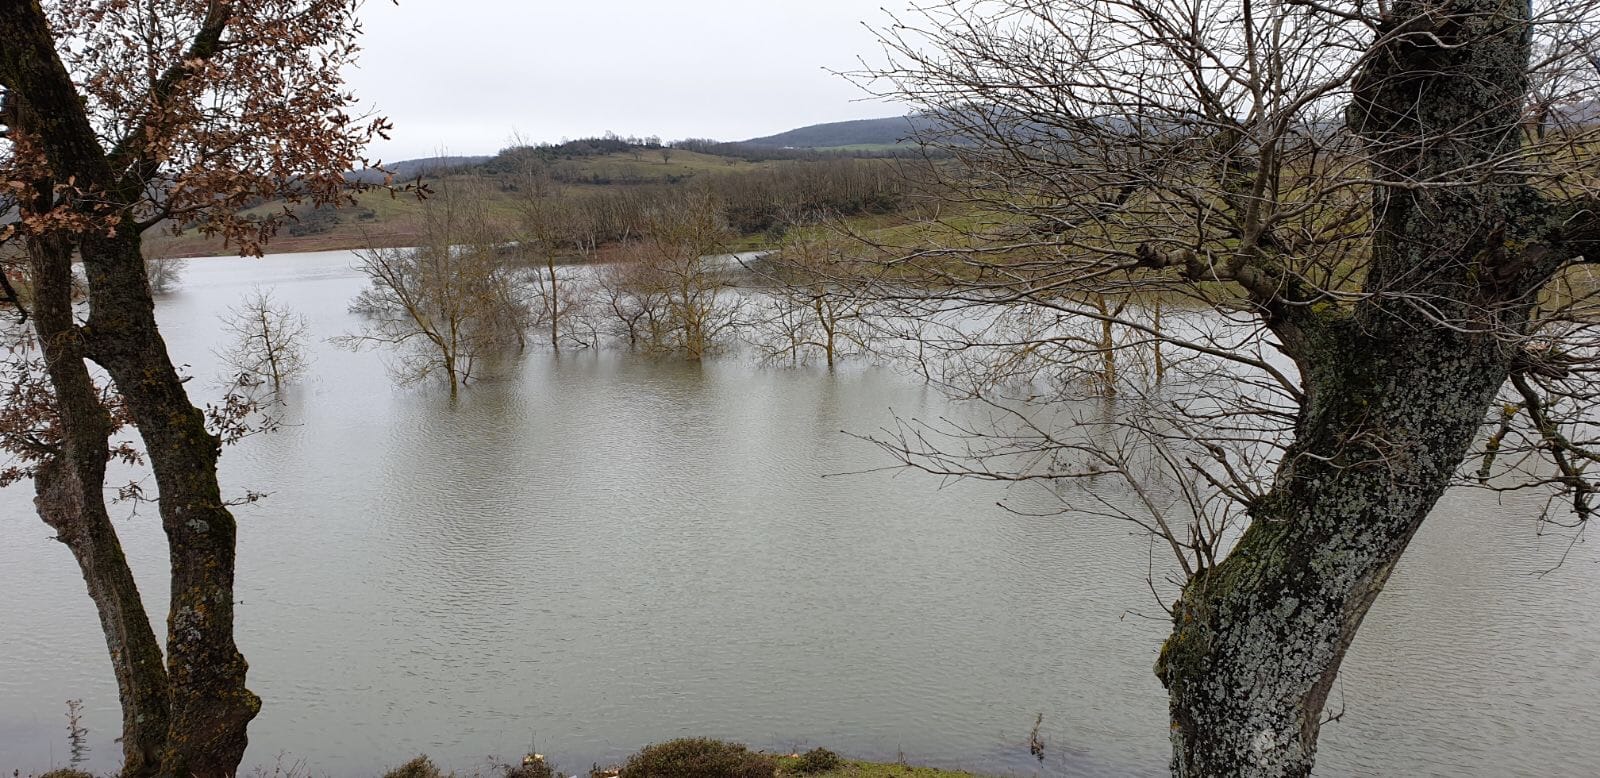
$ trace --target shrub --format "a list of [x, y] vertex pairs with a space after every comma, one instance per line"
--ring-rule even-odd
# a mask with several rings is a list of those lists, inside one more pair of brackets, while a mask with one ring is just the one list
[[621, 770], [618, 778], [771, 778], [775, 775], [776, 763], [771, 757], [751, 752], [744, 745], [703, 738], [685, 738], [648, 746], [629, 758]]
[[145, 261], [147, 280], [153, 293], [164, 293], [170, 291], [176, 287], [187, 267], [187, 260], [181, 258], [167, 257], [153, 257]]
[[410, 761], [386, 773], [382, 778], [443, 778], [441, 773], [427, 756], [418, 756]]
[[792, 768], [797, 772], [810, 774], [827, 772], [839, 769], [843, 764], [841, 757], [836, 753], [824, 748], [815, 748], [800, 755], [799, 760]]
[[505, 770], [505, 778], [558, 778], [552, 767], [544, 760], [534, 759], [532, 760], [524, 760], [523, 764], [507, 766]]

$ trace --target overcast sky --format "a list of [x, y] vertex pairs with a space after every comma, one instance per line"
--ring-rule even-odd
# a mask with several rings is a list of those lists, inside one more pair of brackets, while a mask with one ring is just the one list
[[360, 68], [349, 74], [350, 84], [365, 104], [375, 106], [397, 124], [394, 139], [370, 150], [388, 162], [436, 154], [490, 154], [507, 145], [514, 130], [533, 141], [555, 141], [604, 133], [743, 140], [814, 123], [897, 115], [899, 108], [866, 98], [858, 88], [828, 70], [855, 70], [858, 55], [881, 56], [873, 35], [861, 22], [882, 23], [887, 18], [876, 0], [404, 0], [398, 6], [386, 0], [368, 0], [363, 10], [365, 38]]

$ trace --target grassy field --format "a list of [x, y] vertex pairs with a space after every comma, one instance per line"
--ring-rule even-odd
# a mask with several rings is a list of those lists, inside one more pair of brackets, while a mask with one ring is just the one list
[[571, 164], [577, 174], [629, 183], [666, 183], [708, 173], [748, 171], [765, 167], [771, 163], [753, 162], [731, 157], [723, 157], [682, 150], [669, 150], [671, 155], [664, 160], [659, 151], [644, 149], [637, 154], [626, 152], [566, 162], [557, 162], [556, 165]]
[[[266, 253], [288, 253], [376, 247], [412, 246], [419, 241], [422, 204], [413, 196], [372, 190], [358, 195], [356, 204], [314, 214], [303, 208], [294, 210], [299, 221], [286, 224], [268, 245]], [[550, 184], [558, 194], [578, 194], [620, 187], [675, 184], [703, 176], [759, 171], [773, 164], [672, 149], [666, 159], [656, 150], [641, 149], [637, 151], [549, 161], [549, 171], [566, 182]], [[149, 256], [198, 257], [233, 254], [219, 239], [208, 238], [191, 229], [178, 235], [157, 230], [146, 236], [145, 245]], [[429, 183], [434, 187], [467, 185], [477, 187], [491, 219], [514, 225], [519, 216], [515, 193], [506, 190], [496, 177], [456, 174]], [[257, 217], [282, 212], [285, 204], [276, 201], [245, 211]], [[740, 239], [731, 250], [742, 250], [760, 247], [759, 239]]]

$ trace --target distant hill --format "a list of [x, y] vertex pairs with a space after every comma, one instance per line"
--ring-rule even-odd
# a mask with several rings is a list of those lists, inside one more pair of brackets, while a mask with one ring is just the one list
[[746, 145], [777, 148], [824, 149], [858, 147], [882, 147], [911, 144], [907, 140], [919, 132], [932, 128], [933, 120], [920, 116], [895, 117], [837, 122], [808, 126], [769, 136], [745, 141]]
[[[491, 156], [439, 156], [407, 160], [391, 163], [385, 163], [384, 167], [392, 174], [397, 182], [415, 179], [421, 176], [432, 176], [463, 168], [481, 164], [490, 160]], [[376, 170], [363, 170], [345, 174], [348, 180], [370, 183], [381, 183], [385, 177], [384, 173]]]

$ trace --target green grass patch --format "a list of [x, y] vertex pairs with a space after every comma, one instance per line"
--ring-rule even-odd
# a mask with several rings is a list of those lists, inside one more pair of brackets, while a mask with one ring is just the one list
[[814, 773], [802, 773], [796, 769], [801, 761], [798, 757], [783, 756], [778, 758], [778, 775], [793, 778], [804, 776], [808, 778], [981, 778], [978, 773], [913, 766], [901, 763], [881, 763], [846, 759], [841, 767], [831, 771]]

